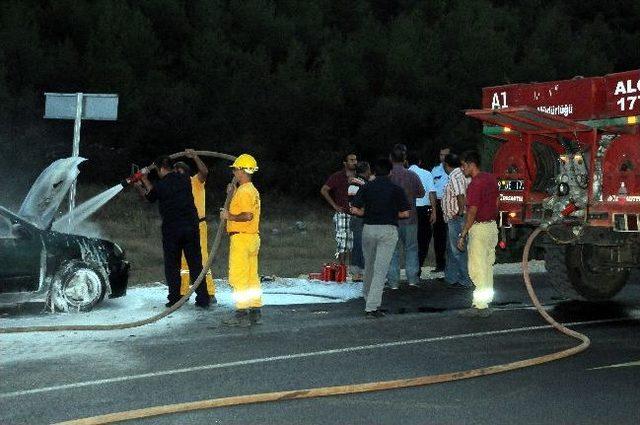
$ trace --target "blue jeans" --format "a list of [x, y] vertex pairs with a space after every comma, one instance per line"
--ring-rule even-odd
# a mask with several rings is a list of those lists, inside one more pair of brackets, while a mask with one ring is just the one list
[[391, 287], [398, 287], [400, 277], [399, 256], [400, 245], [404, 247], [405, 261], [405, 265], [407, 280], [409, 284], [418, 284], [419, 278], [418, 240], [417, 239], [417, 224], [411, 224], [398, 227], [398, 234], [399, 238], [395, 249], [393, 255], [387, 276], [388, 285]]
[[362, 234], [363, 230], [363, 219], [359, 217], [351, 217], [351, 229], [353, 233], [353, 247], [351, 253], [351, 266], [354, 271], [360, 273], [364, 271], [365, 264], [363, 252]]
[[457, 245], [458, 235], [461, 231], [464, 224], [464, 217], [456, 216], [447, 223], [448, 227], [448, 231], [445, 270], [445, 281], [450, 284], [458, 283], [462, 285], [471, 287], [472, 283], [468, 271], [468, 259], [467, 250], [461, 251], [457, 249]]

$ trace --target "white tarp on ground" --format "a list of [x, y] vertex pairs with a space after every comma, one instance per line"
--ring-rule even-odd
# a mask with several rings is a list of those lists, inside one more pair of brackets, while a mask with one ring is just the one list
[[[187, 327], [210, 322], [206, 317], [218, 311], [234, 311], [230, 287], [225, 281], [216, 280], [218, 306], [208, 310], [197, 309], [193, 304], [195, 296], [178, 310], [157, 322], [135, 328], [111, 331], [80, 331], [20, 333], [3, 335], [0, 347], [0, 369], [15, 361], [38, 360], [74, 355], [92, 355], [98, 352], [116, 358], [121, 355], [124, 363], [132, 362], [124, 354], [127, 341], [131, 338], [181, 334]], [[105, 300], [89, 312], [49, 313], [31, 309], [29, 313], [5, 313], [0, 316], [0, 327], [11, 327], [112, 324], [143, 320], [161, 312], [167, 300], [167, 287], [163, 284], [152, 285], [129, 288], [126, 297]], [[331, 284], [303, 279], [283, 279], [263, 283], [263, 301], [265, 305], [288, 305], [343, 302], [360, 296], [362, 283]], [[111, 340], [114, 344], [104, 344]]]
[[[197, 323], [213, 311], [197, 309], [193, 304], [194, 295], [191, 301], [175, 312], [159, 321], [142, 327], [113, 331], [81, 331], [44, 333], [40, 332], [2, 335], [3, 342], [0, 346], [0, 368], [15, 361], [34, 360], [81, 354], [100, 353], [114, 357], [122, 356], [123, 362], [131, 362], [123, 350], [129, 338], [180, 333], [187, 327]], [[32, 313], [3, 313], [0, 317], [0, 327], [53, 326], [74, 324], [79, 325], [112, 324], [142, 320], [163, 311], [168, 289], [162, 284], [131, 287], [125, 297], [105, 300], [89, 313], [47, 313], [36, 310]], [[272, 281], [262, 282], [264, 305], [288, 305], [344, 302], [361, 296], [362, 283], [328, 283], [299, 278], [277, 278]], [[232, 311], [233, 305], [230, 288], [225, 280], [216, 280], [218, 305], [215, 310]], [[495, 274], [517, 274], [521, 272], [519, 263], [495, 266]], [[544, 262], [538, 261], [531, 263], [531, 272], [544, 272]]]
[[[129, 288], [126, 297], [114, 299], [106, 299], [90, 312], [84, 313], [71, 312], [67, 313], [41, 313], [10, 315], [6, 313], [0, 316], [0, 327], [76, 324], [106, 324], [137, 321], [156, 314], [164, 309], [167, 293], [166, 285], [157, 284]], [[341, 284], [297, 278], [274, 278], [274, 280], [262, 283], [264, 305], [288, 305], [344, 302], [361, 296], [362, 284], [349, 282]], [[219, 307], [233, 309], [231, 289], [226, 281], [216, 279], [216, 296]], [[174, 321], [193, 316], [195, 294], [191, 296], [191, 301], [166, 319]], [[496, 275], [503, 274], [517, 274], [521, 272], [519, 263], [496, 265], [494, 269]], [[531, 261], [530, 266], [531, 272], [544, 272], [544, 261]], [[434, 276], [423, 276], [429, 278]]]

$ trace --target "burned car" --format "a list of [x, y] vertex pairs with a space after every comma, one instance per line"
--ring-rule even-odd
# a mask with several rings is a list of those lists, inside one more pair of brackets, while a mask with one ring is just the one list
[[[45, 302], [53, 309], [65, 311], [88, 311], [105, 297], [116, 298], [126, 294], [129, 266], [123, 251], [117, 244], [103, 239], [53, 230], [53, 218], [72, 181], [77, 175], [76, 166], [82, 159], [68, 159], [56, 161], [40, 176], [27, 196], [19, 213], [14, 213], [0, 206], [0, 305], [16, 304], [28, 302]], [[55, 167], [59, 172], [46, 172], [57, 163]], [[69, 172], [71, 165], [74, 171]], [[38, 202], [31, 201], [38, 198]]]

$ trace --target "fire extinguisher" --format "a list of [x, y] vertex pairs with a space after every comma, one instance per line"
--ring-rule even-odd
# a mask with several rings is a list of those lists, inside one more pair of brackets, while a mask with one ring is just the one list
[[338, 271], [338, 267], [336, 263], [332, 263], [334, 264], [331, 264], [331, 276], [329, 279], [331, 282], [335, 282], [337, 279]]
[[346, 264], [342, 263], [340, 264], [336, 264], [336, 272], [335, 281], [339, 283], [342, 283], [346, 281], [346, 279], [347, 269]]
[[327, 282], [331, 280], [332, 268], [330, 264], [325, 263], [322, 270], [321, 276], [321, 280]]

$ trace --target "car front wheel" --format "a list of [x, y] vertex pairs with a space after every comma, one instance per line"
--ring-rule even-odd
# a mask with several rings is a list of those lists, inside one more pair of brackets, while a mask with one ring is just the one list
[[103, 299], [106, 291], [106, 281], [102, 272], [94, 265], [84, 261], [76, 260], [73, 260], [63, 263], [54, 276], [49, 295], [49, 304], [61, 311], [89, 311], [99, 302]]

